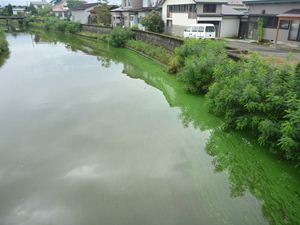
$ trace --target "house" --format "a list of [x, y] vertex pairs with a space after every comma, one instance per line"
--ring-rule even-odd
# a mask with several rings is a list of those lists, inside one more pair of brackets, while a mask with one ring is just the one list
[[242, 1], [248, 6], [249, 13], [241, 19], [241, 22], [239, 36], [242, 38], [247, 38], [257, 40], [258, 38], [258, 26], [257, 22], [258, 18], [262, 18], [263, 22], [264, 34], [263, 39], [276, 42], [276, 37], [277, 35], [278, 42], [294, 44], [300, 41], [300, 0], [246, 0]]
[[155, 10], [159, 11], [158, 5], [158, 1], [156, 0], [122, 0], [122, 2], [121, 7], [117, 8], [118, 9], [111, 10], [112, 18], [112, 25], [113, 27], [120, 26], [125, 26], [129, 27], [138, 26], [140, 30], [141, 29], [145, 29], [144, 28], [140, 23], [141, 18], [146, 17], [150, 11]]
[[50, 5], [46, 0], [42, 0], [40, 1], [31, 1], [30, 4], [36, 9], [43, 9], [48, 6], [50, 6]]
[[69, 9], [67, 5], [67, 1], [65, 0], [63, 0], [59, 2], [52, 7], [52, 11], [54, 15], [58, 18], [63, 19], [68, 19], [70, 17], [70, 13]]
[[215, 25], [216, 29], [216, 37], [233, 37], [238, 35], [240, 17], [244, 15], [244, 12], [234, 9], [229, 3], [228, 5], [228, 0], [166, 0], [162, 2], [162, 18], [166, 25], [166, 31], [171, 34], [178, 36], [182, 36], [185, 28], [190, 25], [198, 23], [210, 23]]
[[26, 14], [26, 8], [24, 7], [18, 6], [20, 7], [13, 7], [12, 11], [13, 9], [13, 15], [18, 16], [25, 16]]
[[81, 23], [82, 24], [88, 24], [89, 22], [90, 15], [90, 11], [94, 9], [100, 3], [86, 3], [72, 9], [71, 10], [71, 20], [77, 22]]

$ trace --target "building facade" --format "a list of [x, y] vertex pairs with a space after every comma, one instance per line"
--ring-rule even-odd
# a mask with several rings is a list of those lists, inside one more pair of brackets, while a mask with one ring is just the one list
[[118, 9], [111, 10], [112, 18], [112, 25], [113, 27], [120, 26], [132, 27], [136, 26], [140, 29], [144, 29], [142, 25], [140, 23], [141, 18], [146, 17], [150, 11], [154, 10], [158, 10], [157, 6], [159, 1], [155, 0], [122, 0], [122, 4], [121, 7], [117, 8]]
[[182, 36], [185, 28], [190, 25], [200, 23], [210, 23], [215, 25], [216, 29], [216, 33], [217, 37], [234, 37], [238, 35], [239, 28], [239, 24], [240, 16], [244, 15], [244, 12], [236, 10], [229, 4], [227, 0], [166, 0], [162, 2], [162, 19], [164, 20], [166, 27], [166, 31], [171, 34], [177, 36]]
[[70, 13], [69, 9], [67, 5], [67, 1], [65, 0], [63, 0], [53, 6], [52, 11], [54, 15], [58, 18], [63, 19], [68, 19], [70, 17]]
[[85, 3], [87, 4], [83, 4], [75, 8], [71, 9], [71, 20], [75, 22], [78, 22], [82, 24], [88, 24], [89, 22], [90, 15], [90, 11], [94, 9], [98, 4], [99, 3]]
[[[241, 20], [239, 36], [241, 38], [245, 38], [257, 40], [258, 38], [258, 26], [257, 22], [258, 18], [262, 18], [263, 22], [264, 34], [263, 39], [275, 42], [277, 35], [278, 42], [285, 43], [298, 44], [295, 42], [300, 42], [300, 0], [244, 0], [243, 2], [247, 5], [249, 10], [248, 15], [243, 17]], [[278, 22], [280, 18], [280, 24]]]

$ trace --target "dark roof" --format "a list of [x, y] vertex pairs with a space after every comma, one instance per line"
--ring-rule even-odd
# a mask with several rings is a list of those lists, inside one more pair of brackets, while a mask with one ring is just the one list
[[77, 7], [70, 9], [73, 11], [78, 11], [87, 9], [91, 7], [93, 7], [99, 5], [99, 3], [85, 3], [87, 4], [83, 4]]
[[300, 3], [300, 0], [243, 0], [244, 3], [249, 5], [250, 4], [271, 4], [278, 3], [283, 4], [296, 3]]
[[277, 15], [277, 17], [294, 17], [294, 18], [296, 17], [300, 17], [300, 9], [294, 9], [290, 10], [284, 13]]

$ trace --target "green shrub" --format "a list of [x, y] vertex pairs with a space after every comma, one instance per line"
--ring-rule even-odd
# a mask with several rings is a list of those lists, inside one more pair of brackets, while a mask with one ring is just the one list
[[3, 30], [0, 28], [0, 55], [3, 54], [3, 53], [8, 51], [8, 42], [6, 40], [5, 34]]
[[164, 23], [160, 16], [158, 12], [154, 11], [151, 11], [147, 16], [142, 18], [141, 21], [141, 23], [146, 29], [147, 30], [152, 32], [161, 33], [164, 31]]
[[191, 39], [186, 41], [181, 47], [177, 48], [175, 52], [176, 58], [175, 57], [176, 62], [172, 62], [172, 68], [169, 68], [169, 71], [179, 71], [179, 75], [184, 82], [186, 86], [186, 90], [191, 93], [195, 94], [199, 94], [206, 93], [210, 84], [214, 81], [214, 68], [228, 58], [225, 50], [225, 46], [224, 42], [220, 41], [216, 41], [207, 39]]
[[80, 32], [80, 23], [76, 22], [66, 22], [66, 26], [65, 28], [67, 32], [72, 33], [76, 33]]
[[55, 21], [54, 27], [55, 26], [54, 30], [56, 30], [60, 32], [65, 32], [66, 31], [67, 23], [68, 22], [62, 21]]
[[144, 54], [161, 62], [162, 63], [167, 65], [169, 61], [169, 60], [172, 56], [172, 53], [166, 49], [160, 46], [156, 46], [142, 41], [133, 40], [129, 40], [126, 45], [127, 46], [140, 52]]
[[215, 82], [210, 88], [208, 94], [210, 111], [217, 115], [225, 117], [225, 127], [240, 130], [252, 130], [257, 137], [260, 144], [270, 146], [271, 150], [284, 155], [286, 159], [300, 161], [300, 101], [295, 90], [295, 73], [291, 66], [287, 65], [278, 65], [267, 63], [262, 58], [257, 55], [252, 55], [249, 59], [236, 62], [228, 60], [218, 65], [214, 70]]
[[125, 28], [117, 27], [113, 29], [111, 33], [110, 42], [114, 47], [125, 47], [126, 44], [128, 40], [129, 40], [133, 37], [133, 33], [129, 28]]
[[262, 17], [258, 18], [257, 22], [258, 30], [258, 41], [259, 43], [263, 42], [264, 30], [264, 26], [263, 28], [264, 23], [262, 18], [260, 18]]

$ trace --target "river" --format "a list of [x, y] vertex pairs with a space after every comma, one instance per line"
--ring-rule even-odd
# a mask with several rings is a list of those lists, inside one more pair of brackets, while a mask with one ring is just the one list
[[208, 113], [205, 98], [186, 94], [179, 80], [164, 72], [164, 68], [126, 49], [114, 49], [105, 44], [84, 39], [53, 34], [37, 34], [21, 33], [15, 36], [8, 34], [10, 54], [0, 69], [0, 225], [7, 225], [103, 225], [187, 225], [234, 224], [238, 225], [279, 224], [300, 224], [300, 177], [296, 169], [272, 155], [249, 137], [235, 132], [225, 132], [221, 130], [222, 121]]

